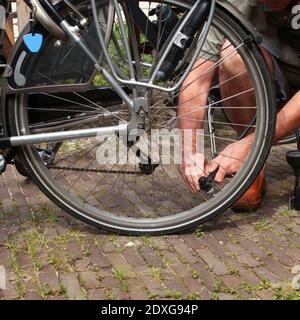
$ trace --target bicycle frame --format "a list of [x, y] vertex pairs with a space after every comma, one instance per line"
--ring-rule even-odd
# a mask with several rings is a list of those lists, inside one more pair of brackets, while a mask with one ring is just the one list
[[[97, 34], [103, 51], [103, 55], [108, 65], [109, 71], [99, 63], [99, 58], [92, 53], [78, 33], [76, 26], [72, 26], [66, 21], [61, 19], [58, 13], [53, 13], [54, 8], [48, 0], [40, 0], [45, 6], [49, 6], [49, 10], [52, 12], [52, 16], [72, 41], [76, 42], [81, 49], [93, 63], [97, 71], [101, 73], [106, 80], [127, 105], [132, 114], [132, 118], [130, 123], [114, 127], [67, 131], [68, 132], [58, 132], [28, 135], [12, 137], [7, 137], [0, 139], [0, 149], [25, 145], [56, 142], [100, 135], [107, 135], [112, 133], [127, 134], [132, 130], [136, 130], [137, 126], [141, 121], [136, 113], [141, 107], [146, 109], [145, 102], [145, 96], [140, 96], [139, 90], [134, 91], [132, 99], [124, 90], [122, 85], [143, 89], [155, 89], [169, 93], [175, 92], [179, 89], [192, 68], [198, 57], [207, 36], [215, 10], [216, 0], [212, 0], [210, 11], [207, 21], [204, 26], [200, 38], [199, 45], [196, 50], [189, 66], [181, 77], [176, 86], [165, 88], [154, 84], [155, 79], [159, 71], [160, 67], [166, 59], [175, 41], [190, 18], [201, 0], [197, 0], [183, 20], [180, 26], [172, 36], [171, 40], [166, 47], [157, 65], [151, 68], [150, 75], [146, 82], [138, 81], [135, 77], [133, 70], [134, 62], [130, 53], [128, 42], [125, 46], [127, 58], [129, 63], [130, 79], [124, 79], [120, 77], [112, 62], [102, 33], [98, 24], [96, 23], [98, 27]], [[116, 0], [110, 0], [111, 4], [114, 6], [116, 14], [119, 20], [122, 21], [122, 16]], [[97, 21], [97, 17], [96, 0], [91, 0], [94, 20]], [[8, 88], [7, 93], [18, 93], [23, 90], [15, 90]], [[125, 32], [123, 23], [120, 23], [121, 33]], [[257, 37], [257, 34], [252, 28], [251, 33]], [[245, 25], [249, 29], [246, 22]]]

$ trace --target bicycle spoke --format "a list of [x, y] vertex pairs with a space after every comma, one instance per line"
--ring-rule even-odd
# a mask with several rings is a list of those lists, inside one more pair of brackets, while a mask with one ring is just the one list
[[[146, 229], [150, 231], [171, 228], [185, 229], [193, 220], [194, 224], [216, 214], [235, 201], [238, 193], [246, 190], [247, 184], [260, 167], [253, 159], [261, 156], [262, 150], [267, 143], [260, 138], [270, 131], [266, 93], [270, 90], [262, 85], [267, 76], [260, 72], [257, 58], [260, 54], [256, 44], [245, 45], [246, 36], [236, 27], [237, 21], [219, 13], [213, 20], [213, 27], [222, 34], [228, 42], [218, 52], [219, 44], [214, 44], [199, 53], [198, 49], [202, 41], [203, 29], [199, 28], [173, 73], [163, 80], [154, 77], [154, 71], [158, 66], [172, 37], [189, 12], [193, 2], [169, 0], [147, 1], [105, 1], [93, 0], [87, 5], [78, 5], [88, 19], [88, 25], [79, 32], [90, 50], [97, 53], [97, 70], [88, 78], [90, 59], [82, 60], [82, 69], [75, 63], [77, 46], [70, 43], [62, 44], [60, 56], [57, 46], [57, 55], [61, 60], [51, 72], [47, 72], [47, 68], [37, 68], [38, 81], [51, 85], [51, 89], [24, 101], [29, 123], [24, 125], [27, 116], [16, 110], [18, 125], [25, 133], [38, 134], [111, 127], [116, 126], [121, 122], [130, 124], [130, 135], [124, 136], [117, 132], [101, 141], [96, 137], [72, 139], [59, 143], [39, 144], [22, 148], [30, 162], [28, 166], [39, 183], [61, 206], [91, 222], [116, 230], [118, 226], [121, 231], [135, 224], [135, 230]], [[198, 176], [207, 176], [206, 166], [220, 159], [218, 166], [219, 176], [226, 176], [222, 183], [213, 182], [212, 191], [192, 193], [189, 183], [198, 188]], [[184, 125], [183, 117], [195, 127], [202, 129], [196, 135], [197, 154], [184, 154], [183, 135], [178, 128]], [[119, 98], [120, 90], [110, 101], [109, 90], [100, 91], [101, 87], [110, 86], [108, 72], [127, 94]], [[226, 75], [226, 67], [235, 62], [238, 58], [245, 64], [237, 71]], [[211, 75], [215, 76], [212, 85], [201, 87], [200, 83]], [[253, 142], [243, 139], [240, 132], [255, 134]], [[246, 158], [238, 154], [239, 147], [250, 152]], [[75, 70], [67, 70], [64, 78], [66, 62]], [[191, 70], [189, 77], [183, 82], [186, 70]], [[194, 170], [183, 172], [188, 163]], [[141, 107], [135, 104], [143, 98], [145, 102]], [[214, 62], [205, 64], [209, 54]], [[103, 39], [105, 44], [100, 49], [99, 44]], [[53, 89], [56, 85], [61, 87], [57, 91]], [[133, 101], [133, 109], [127, 106]], [[230, 149], [232, 143], [237, 151]], [[233, 171], [240, 166], [239, 172]], [[170, 88], [177, 88], [172, 93]], [[163, 11], [168, 13], [165, 18]]]

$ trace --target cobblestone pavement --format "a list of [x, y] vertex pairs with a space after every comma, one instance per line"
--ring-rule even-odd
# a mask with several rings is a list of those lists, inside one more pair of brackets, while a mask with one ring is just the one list
[[293, 186], [292, 172], [285, 160], [285, 153], [290, 147], [275, 147], [269, 160], [267, 193], [263, 205], [259, 211], [252, 213], [234, 213], [230, 210], [218, 218], [194, 230], [178, 235], [155, 237], [132, 237], [118, 236], [94, 229], [70, 217], [55, 206], [29, 181], [18, 175], [13, 167], [9, 167], [6, 173], [0, 177], [0, 197], [1, 201], [0, 222], [0, 264], [7, 269], [7, 289], [0, 291], [0, 299], [195, 299], [300, 299], [300, 291], [295, 291], [291, 285], [300, 270], [300, 230], [300, 214], [288, 209], [288, 198]]

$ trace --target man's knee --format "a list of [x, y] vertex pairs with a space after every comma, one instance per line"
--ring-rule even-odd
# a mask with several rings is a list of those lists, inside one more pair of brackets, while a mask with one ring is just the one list
[[[235, 47], [227, 40], [226, 40], [224, 44], [222, 49], [221, 56], [222, 62], [220, 66], [220, 71], [226, 73], [224, 74], [232, 75], [236, 75], [247, 71], [247, 69], [245, 63], [244, 63], [242, 58], [238, 53]], [[262, 53], [271, 72], [273, 75], [273, 61], [272, 56], [269, 51], [261, 47]]]
[[221, 73], [227, 74], [233, 76], [231, 75], [236, 75], [241, 73], [246, 70], [246, 67], [241, 57], [238, 53], [234, 46], [229, 43], [230, 42], [226, 40], [223, 46], [221, 53], [221, 58], [222, 62], [220, 66], [220, 69]]
[[193, 91], [198, 92], [202, 90], [206, 90], [210, 88], [214, 75], [215, 69], [213, 66], [214, 63], [209, 61], [205, 61], [201, 59], [200, 58], [193, 68], [186, 80], [185, 80], [181, 89], [181, 95], [185, 95], [189, 96]]

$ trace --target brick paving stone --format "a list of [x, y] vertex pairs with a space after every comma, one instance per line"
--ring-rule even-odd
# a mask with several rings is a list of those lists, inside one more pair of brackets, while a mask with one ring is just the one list
[[229, 288], [238, 288], [241, 284], [241, 279], [239, 277], [232, 275], [224, 275], [221, 277], [225, 285]]
[[228, 257], [228, 255], [224, 246], [223, 243], [217, 240], [211, 235], [205, 238], [205, 244], [210, 250], [212, 252], [216, 255], [217, 255], [223, 259]]
[[300, 235], [300, 225], [298, 225], [294, 223], [290, 223], [286, 225], [286, 228], [288, 228], [294, 232], [295, 234]]
[[47, 265], [45, 266], [44, 266], [39, 275], [40, 282], [42, 283], [43, 287], [47, 286], [47, 289], [53, 289], [55, 290], [59, 288], [59, 281], [58, 277], [56, 273], [51, 266]]
[[135, 248], [131, 247], [130, 248], [126, 248], [123, 253], [123, 255], [128, 264], [132, 266], [132, 267], [143, 266], [147, 265], [143, 258], [141, 257]]
[[225, 244], [231, 240], [229, 232], [227, 228], [231, 228], [229, 227], [233, 226], [229, 223], [225, 221], [226, 222], [219, 223], [215, 225], [213, 231], [210, 231], [217, 240], [220, 241]]
[[235, 258], [231, 256], [227, 255], [229, 256], [224, 256], [223, 261], [227, 268], [228, 268], [229, 272], [229, 274], [237, 274], [235, 273], [242, 271], [240, 270], [245, 270], [249, 271], [249, 267], [248, 267], [244, 265]]
[[254, 271], [259, 278], [263, 280], [268, 280], [272, 283], [279, 284], [277, 283], [281, 283], [282, 280], [277, 276], [275, 275], [269, 270], [262, 266], [259, 267], [254, 269]]
[[133, 273], [132, 269], [128, 263], [126, 261], [122, 255], [118, 254], [108, 254], [106, 258], [110, 261], [113, 268], [124, 272], [129, 276]]
[[24, 269], [26, 269], [32, 265], [32, 259], [27, 253], [23, 252], [19, 253], [16, 259], [18, 264]]
[[175, 253], [171, 252], [166, 252], [164, 253], [164, 257], [166, 260], [166, 264], [170, 265], [170, 268], [178, 275], [182, 277], [186, 277], [185, 276], [190, 274], [190, 271], [187, 264], [184, 264], [180, 258]]
[[239, 269], [240, 278], [241, 276], [241, 281], [250, 286], [253, 287], [257, 286], [260, 282], [260, 280], [256, 275], [255, 273], [250, 270], [241, 269], [240, 271]]
[[237, 292], [237, 297], [242, 300], [251, 300], [256, 299], [256, 296], [252, 293], [248, 293], [246, 290], [242, 289], [238, 289]]
[[201, 238], [197, 238], [195, 235], [191, 234], [185, 234], [181, 236], [181, 237], [188, 246], [193, 249], [200, 249], [204, 247], [205, 247], [206, 243], [206, 237]]
[[198, 263], [193, 265], [192, 264], [192, 269], [198, 272], [199, 275], [199, 279], [204, 286], [210, 291], [213, 291], [215, 287], [215, 277], [213, 273], [208, 271], [206, 266], [202, 263]]
[[60, 220], [60, 221], [56, 226], [57, 233], [61, 235], [66, 234], [69, 232], [69, 227], [70, 227], [68, 223], [64, 220]]
[[83, 281], [84, 288], [88, 290], [92, 289], [96, 289], [99, 286], [98, 275], [97, 273], [89, 270], [87, 271], [83, 271], [80, 275]]
[[112, 298], [114, 298], [116, 300], [129, 300], [129, 297], [127, 293], [122, 290], [118, 288], [115, 287], [111, 289]]
[[110, 268], [102, 268], [96, 271], [99, 273], [99, 277], [102, 278], [110, 277], [112, 274], [112, 269]]
[[4, 266], [4, 267], [8, 268], [10, 263], [10, 253], [9, 249], [5, 246], [0, 246], [0, 265]]
[[115, 245], [107, 236], [107, 241], [105, 241], [101, 247], [101, 251], [102, 250], [104, 254], [111, 253], [115, 251]]
[[261, 290], [257, 290], [255, 293], [260, 299], [265, 300], [273, 300], [274, 298], [274, 292], [270, 289], [263, 289]]
[[11, 280], [14, 279], [14, 275], [8, 268], [7, 270], [7, 275], [6, 288], [2, 293], [5, 299], [11, 300], [12, 299], [18, 299], [20, 298], [19, 295], [16, 283], [13, 281]]
[[181, 293], [183, 298], [185, 296], [189, 293], [189, 289], [181, 283], [176, 279], [173, 278], [172, 280], [167, 280], [163, 282], [164, 285], [167, 291], [171, 291]]
[[92, 247], [88, 249], [90, 253], [89, 259], [91, 263], [96, 265], [101, 268], [110, 267], [111, 265], [111, 263], [98, 247]]
[[[269, 242], [263, 239], [260, 239], [260, 243], [270, 252], [271, 252], [273, 256], [277, 258], [283, 265], [290, 267], [294, 266], [297, 260], [293, 257], [287, 255], [279, 246]], [[263, 259], [265, 258], [264, 256]]]
[[261, 263], [254, 259], [248, 251], [247, 251], [242, 247], [238, 245], [230, 243], [228, 243], [227, 246], [228, 249], [243, 263], [250, 267], [256, 267], [260, 265], [261, 265]]
[[155, 250], [164, 252], [165, 251], [169, 250], [170, 249], [169, 246], [168, 242], [166, 241], [164, 237], [154, 237], [152, 241], [152, 246]]
[[119, 282], [111, 275], [112, 276], [105, 277], [105, 278], [101, 280], [101, 287], [108, 288], [110, 289], [114, 287], [119, 286]]
[[42, 300], [41, 296], [35, 291], [31, 291], [27, 289], [24, 299], [25, 300], [34, 300], [34, 301], [38, 300]]
[[192, 251], [190, 247], [180, 239], [169, 239], [169, 241], [172, 245], [176, 252], [182, 257], [184, 257], [187, 262], [191, 264], [198, 262], [199, 259], [194, 251]]
[[48, 242], [55, 240], [57, 236], [56, 233], [55, 226], [54, 226], [49, 223], [41, 223], [40, 226], [43, 229], [45, 237], [46, 238]]
[[236, 298], [232, 295], [225, 293], [219, 293], [219, 300], [227, 300], [231, 301], [232, 300], [236, 300]]
[[274, 274], [283, 279], [285, 278], [289, 278], [292, 276], [288, 268], [285, 268], [284, 266], [274, 259], [272, 259], [267, 257], [262, 259], [261, 258], [261, 262]]
[[1, 225], [1, 219], [0, 222], [0, 243], [4, 243], [6, 239], [7, 235], [6, 229], [2, 226]]
[[[4, 265], [8, 271], [8, 285], [5, 291], [0, 292], [0, 299], [17, 299], [19, 295], [16, 285], [17, 276], [11, 267], [11, 251], [4, 244], [9, 233], [17, 247], [16, 261], [21, 271], [21, 278], [26, 286], [25, 299], [41, 299], [37, 283], [38, 279], [45, 290], [61, 290], [60, 283], [66, 290], [66, 296], [48, 293], [47, 299], [63, 299], [67, 296], [71, 299], [129, 299], [168, 298], [167, 295], [180, 294], [186, 297], [198, 296], [202, 299], [218, 298], [222, 300], [243, 298], [274, 299], [274, 288], [288, 284], [294, 276], [291, 272], [293, 266], [300, 263], [300, 214], [292, 212], [286, 216], [278, 211], [288, 205], [289, 193], [293, 186], [292, 171], [285, 161], [285, 153], [291, 146], [276, 147], [276, 152], [272, 152], [268, 170], [268, 190], [260, 210], [253, 213], [234, 213], [229, 209], [221, 216], [201, 226], [202, 233], [197, 233], [198, 228], [179, 234], [162, 237], [149, 237], [149, 245], [143, 238], [115, 236], [108, 232], [99, 231], [72, 218], [52, 204], [30, 181], [18, 175], [10, 165], [4, 175], [0, 176], [0, 199], [2, 203], [0, 217], [0, 265]], [[117, 205], [126, 210], [133, 207], [129, 200], [138, 200], [139, 207], [145, 211], [150, 211], [153, 199], [151, 194], [144, 196], [144, 192], [149, 190], [149, 182], [141, 178], [137, 191], [127, 190], [126, 195], [122, 197], [110, 186], [108, 181], [102, 186], [106, 191], [101, 200], [103, 205], [117, 211]], [[37, 280], [32, 259], [28, 252], [28, 244], [23, 237], [36, 228], [43, 234], [46, 244], [40, 247], [35, 258], [43, 265]], [[172, 208], [176, 205], [185, 207], [183, 196], [172, 195], [173, 199], [166, 200], [163, 195], [166, 187], [155, 181], [156, 200], [160, 198]], [[93, 177], [85, 174], [76, 188], [80, 191], [81, 185], [94, 185]], [[41, 206], [47, 206], [55, 215], [57, 221], [50, 222]], [[221, 278], [225, 286], [217, 294], [212, 296]], [[73, 230], [85, 240], [82, 246], [73, 235]], [[32, 221], [31, 210], [37, 213], [37, 221]], [[48, 261], [50, 256], [54, 256], [55, 269]], [[58, 244], [58, 235], [69, 240]], [[269, 281], [272, 288], [264, 289]], [[262, 221], [269, 221], [265, 229]], [[126, 278], [121, 280], [122, 275], [122, 270]], [[14, 199], [16, 207], [12, 206]], [[226, 292], [232, 289], [234, 293]]]
[[66, 290], [66, 294], [70, 300], [81, 300], [85, 299], [85, 297], [82, 290], [80, 285], [76, 274], [74, 273], [69, 272], [65, 272], [60, 275], [61, 281], [64, 286]]
[[51, 296], [47, 297], [47, 300], [51, 300], [49, 301], [53, 300], [56, 301], [65, 300], [67, 299], [63, 296]]
[[138, 252], [147, 263], [149, 266], [158, 267], [163, 267], [163, 263], [152, 248], [148, 246], [143, 246], [139, 248]]
[[297, 260], [295, 261], [300, 261], [300, 256], [299, 249], [294, 247], [288, 246], [290, 247], [285, 248], [285, 253], [295, 258]]
[[170, 269], [158, 269], [160, 272], [160, 277], [163, 281], [173, 279], [174, 277], [174, 271]]
[[92, 289], [88, 291], [88, 299], [91, 300], [106, 300], [106, 297], [102, 289], [100, 288], [96, 289]]
[[67, 248], [68, 256], [73, 260], [81, 259], [83, 255], [83, 253], [79, 244], [76, 240], [72, 240], [68, 243]]
[[76, 260], [74, 263], [74, 265], [76, 269], [76, 270], [80, 271], [84, 271], [84, 270], [88, 269], [89, 265], [91, 264], [90, 260], [88, 258], [84, 257], [84, 258]]
[[240, 246], [247, 250], [253, 255], [260, 258], [266, 256], [266, 252], [254, 241], [247, 239], [240, 238], [239, 241]]
[[162, 284], [158, 279], [154, 279], [153, 277], [147, 276], [144, 275], [143, 280], [144, 283], [149, 293], [149, 297], [150, 296], [160, 295], [165, 289]]
[[214, 273], [217, 275], [224, 275], [229, 273], [228, 269], [227, 268], [224, 264], [224, 263], [219, 260], [210, 250], [206, 249], [198, 249], [197, 252], [202, 259], [202, 260], [206, 262], [209, 267], [209, 268], [213, 269]]
[[39, 293], [39, 288], [38, 283], [34, 280], [36, 279], [27, 279], [26, 284], [26, 289], [24, 299], [27, 300], [41, 300], [42, 298], [40, 294]]
[[129, 289], [129, 295], [132, 300], [147, 300], [149, 296], [149, 294], [144, 283], [140, 280], [142, 279], [136, 279], [132, 278], [127, 280], [128, 285]]
[[183, 278], [183, 282], [186, 287], [188, 288], [192, 295], [193, 294], [199, 294], [200, 299], [203, 300], [210, 300], [211, 296], [207, 288], [203, 285], [199, 279], [187, 278]]

